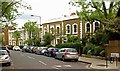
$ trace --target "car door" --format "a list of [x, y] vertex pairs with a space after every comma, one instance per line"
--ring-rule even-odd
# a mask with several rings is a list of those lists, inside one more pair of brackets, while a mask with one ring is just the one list
[[61, 51], [59, 53], [59, 58], [62, 58], [63, 54], [64, 56], [65, 50], [66, 49], [61, 49]]

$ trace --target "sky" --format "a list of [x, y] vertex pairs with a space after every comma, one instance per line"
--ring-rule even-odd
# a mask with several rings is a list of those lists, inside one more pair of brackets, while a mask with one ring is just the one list
[[32, 10], [19, 9], [19, 12], [24, 12], [24, 14], [22, 16], [18, 17], [17, 18], [15, 21], [18, 25], [18, 28], [22, 27], [26, 21], [27, 23], [28, 20], [33, 21], [37, 21], [37, 23], [40, 23], [40, 21], [39, 17], [31, 16], [32, 15], [41, 16], [41, 22], [42, 24], [45, 20], [49, 20], [50, 19], [62, 17], [64, 15], [68, 15], [72, 12], [75, 12], [76, 10], [76, 9], [68, 4], [70, 1], [71, 0], [23, 0], [23, 2], [24, 2], [31, 6], [32, 8]]

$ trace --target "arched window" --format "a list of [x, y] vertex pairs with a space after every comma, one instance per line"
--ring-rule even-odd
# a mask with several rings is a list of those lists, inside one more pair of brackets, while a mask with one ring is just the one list
[[70, 28], [71, 30], [70, 25], [71, 24], [67, 24], [66, 27], [66, 34], [70, 34]]
[[98, 30], [99, 27], [99, 23], [97, 22], [95, 22], [95, 30], [94, 31]]
[[73, 26], [73, 34], [77, 34], [78, 30], [78, 25], [77, 24], [73, 24], [72, 28]]
[[87, 23], [86, 26], [86, 32], [90, 32], [90, 23]]
[[93, 21], [93, 32], [94, 32], [100, 28], [100, 22], [99, 21], [95, 21], [94, 23]]

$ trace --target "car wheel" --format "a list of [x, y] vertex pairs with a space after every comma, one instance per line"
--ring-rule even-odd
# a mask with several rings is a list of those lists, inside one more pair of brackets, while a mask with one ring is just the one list
[[66, 61], [65, 57], [63, 55], [62, 60], [65, 61]]
[[55, 59], [57, 59], [57, 55], [55, 55]]
[[11, 66], [11, 62], [10, 62], [6, 64], [9, 66]]

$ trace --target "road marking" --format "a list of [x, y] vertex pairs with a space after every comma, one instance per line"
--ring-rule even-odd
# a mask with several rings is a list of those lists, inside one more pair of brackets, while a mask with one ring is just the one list
[[60, 65], [55, 65], [55, 67], [59, 68], [63, 67]]
[[48, 65], [47, 64], [41, 61], [38, 61], [44, 65]]
[[73, 67], [70, 65], [63, 65], [66, 67]]
[[58, 69], [60, 68], [53, 67], [51, 68]]
[[21, 56], [24, 56], [22, 53]]
[[27, 57], [31, 59], [35, 59], [35, 58], [28, 56]]

